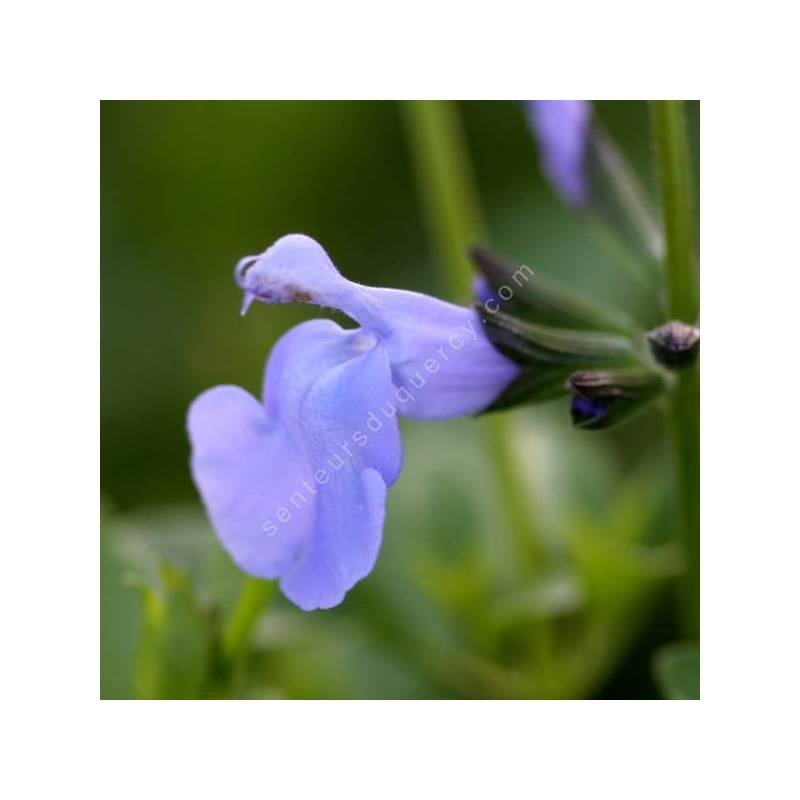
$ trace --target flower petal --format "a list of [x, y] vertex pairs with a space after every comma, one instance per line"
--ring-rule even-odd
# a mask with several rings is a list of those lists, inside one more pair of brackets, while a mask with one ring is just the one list
[[340, 275], [322, 247], [307, 236], [293, 234], [281, 238], [260, 256], [243, 259], [237, 269], [237, 280], [246, 292], [267, 302], [285, 302], [295, 298], [341, 309], [364, 327], [363, 336], [373, 334], [386, 345], [402, 414], [421, 419], [438, 419], [480, 412], [489, 406], [518, 373], [518, 368], [494, 348], [484, 334], [474, 309], [457, 306], [426, 295], [401, 290], [367, 287], [349, 281]]
[[282, 337], [274, 349], [266, 371], [264, 405], [238, 387], [216, 387], [197, 398], [189, 411], [189, 433], [193, 448], [192, 471], [215, 528], [224, 546], [243, 570], [263, 578], [281, 577], [281, 586], [290, 599], [304, 609], [327, 608], [340, 602], [346, 592], [372, 569], [381, 543], [386, 487], [397, 479], [402, 465], [402, 449], [396, 409], [391, 403], [392, 381], [387, 351], [375, 336], [359, 330], [345, 330], [327, 319], [302, 324]]
[[441, 419], [478, 413], [488, 407], [519, 373], [519, 368], [493, 347], [484, 332], [476, 310], [454, 305], [422, 294], [388, 289], [369, 289], [371, 295], [379, 302], [388, 330], [385, 340], [399, 397], [407, 399], [400, 406], [400, 414], [417, 419]]
[[[269, 419], [263, 406], [247, 392], [235, 386], [220, 386], [203, 393], [193, 402], [188, 414], [188, 431], [192, 446], [191, 470], [216, 532], [229, 554], [244, 571], [262, 578], [275, 578], [287, 569], [311, 534], [313, 520], [311, 503], [292, 504], [292, 494], [313, 478], [307, 462], [292, 444], [284, 430]], [[275, 515], [282, 509], [291, 517], [286, 523], [280, 523]]]
[[392, 389], [388, 358], [385, 350], [379, 343], [366, 353], [329, 370], [311, 387], [300, 408], [300, 423], [305, 451], [313, 468], [317, 489], [313, 530], [296, 564], [281, 580], [281, 588], [290, 599], [303, 609], [328, 608], [338, 604], [350, 588], [371, 571], [377, 557], [382, 535], [386, 487], [398, 478], [402, 462], [402, 449], [396, 413], [388, 410]]
[[327, 299], [335, 297], [339, 289], [346, 281], [340, 274], [323, 248], [313, 239], [303, 234], [288, 234], [279, 239], [261, 254], [246, 256], [239, 261], [235, 268], [235, 282], [245, 291], [246, 295], [268, 303], [314, 303], [320, 305], [336, 305]]
[[317, 319], [300, 324], [290, 330], [279, 339], [270, 354], [264, 378], [263, 391], [264, 404], [271, 417], [279, 418], [285, 423], [293, 424], [304, 396], [314, 382], [329, 369], [363, 353], [366, 346], [376, 343], [373, 337], [365, 339], [359, 330], [346, 330], [331, 320]]
[[585, 165], [591, 112], [591, 106], [588, 101], [574, 100], [549, 100], [545, 101], [525, 101], [530, 126], [538, 141], [543, 171], [564, 202], [575, 206], [584, 204], [588, 198], [588, 184]]
[[372, 571], [380, 547], [385, 510], [386, 485], [377, 470], [367, 469], [360, 472], [349, 466], [331, 478], [331, 484], [320, 488], [317, 503], [318, 520], [306, 551], [297, 566], [282, 577], [280, 583], [281, 589], [290, 600], [306, 611], [331, 608], [341, 603], [347, 591]]

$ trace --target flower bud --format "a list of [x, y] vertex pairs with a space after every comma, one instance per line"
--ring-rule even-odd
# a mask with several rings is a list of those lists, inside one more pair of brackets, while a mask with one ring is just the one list
[[575, 291], [529, 266], [510, 261], [486, 248], [476, 246], [469, 249], [469, 255], [479, 273], [474, 285], [476, 299], [490, 312], [503, 310], [539, 323], [578, 329], [598, 330], [628, 333], [634, 329], [633, 321], [624, 313], [606, 304]]
[[700, 332], [698, 328], [679, 321], [672, 321], [648, 333], [648, 340], [653, 357], [662, 365], [671, 369], [684, 369], [694, 364], [699, 353], [700, 343]]
[[587, 330], [573, 330], [550, 327], [529, 322], [500, 311], [492, 312], [479, 305], [478, 311], [486, 333], [495, 348], [524, 368], [530, 367], [545, 368], [556, 366], [569, 368], [566, 374], [578, 368], [623, 366], [638, 362], [635, 348], [628, 338], [614, 334]]
[[493, 313], [482, 307], [478, 307], [484, 331], [494, 347], [521, 368], [518, 375], [485, 411], [495, 411], [525, 403], [546, 401], [566, 394], [569, 388], [567, 377], [577, 369], [623, 367], [639, 364], [636, 350], [629, 339], [614, 334], [553, 328], [527, 322], [499, 311]]
[[660, 393], [664, 386], [663, 380], [658, 373], [642, 369], [620, 371], [587, 371], [575, 372], [570, 376], [569, 383], [572, 395], [571, 414], [574, 427], [589, 430], [604, 430], [626, 421]]

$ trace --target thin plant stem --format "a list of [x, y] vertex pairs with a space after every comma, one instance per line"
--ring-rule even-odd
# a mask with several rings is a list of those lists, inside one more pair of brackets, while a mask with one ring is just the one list
[[222, 634], [222, 643], [223, 657], [227, 665], [233, 667], [240, 663], [247, 651], [254, 627], [275, 592], [275, 583], [248, 577], [241, 590], [236, 604], [226, 624]]
[[[666, 243], [666, 260], [670, 314], [673, 319], [695, 324], [699, 309], [699, 298], [692, 210], [691, 171], [683, 105], [682, 101], [654, 101], [652, 105], [653, 128], [658, 162]], [[672, 397], [672, 416], [679, 499], [680, 504], [678, 517], [686, 562], [686, 567], [681, 594], [681, 617], [685, 634], [693, 638], [699, 636], [700, 614], [700, 444], [699, 365], [680, 373]]]
[[672, 411], [673, 433], [678, 479], [678, 492], [681, 499], [679, 515], [686, 567], [680, 599], [682, 624], [685, 635], [691, 638], [699, 637], [700, 621], [700, 453], [699, 368], [695, 366], [680, 376], [672, 396]]
[[695, 258], [695, 244], [692, 212], [691, 169], [683, 105], [682, 101], [654, 101], [652, 115], [662, 200], [662, 209], [666, 238], [666, 259], [670, 313], [675, 318], [693, 325], [697, 319], [699, 302]]
[[426, 222], [430, 237], [436, 246], [447, 288], [455, 299], [470, 297], [473, 271], [467, 255], [468, 246], [488, 240], [480, 209], [476, 188], [469, 162], [458, 112], [453, 103], [445, 101], [410, 101], [403, 104], [403, 108]]

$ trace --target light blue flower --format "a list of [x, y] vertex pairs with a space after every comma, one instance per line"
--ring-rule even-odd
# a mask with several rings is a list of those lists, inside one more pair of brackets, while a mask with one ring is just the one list
[[590, 126], [591, 105], [588, 101], [574, 100], [542, 100], [524, 102], [530, 127], [538, 142], [542, 169], [551, 184], [565, 203], [574, 207], [587, 203], [589, 190], [586, 170], [586, 156]]
[[382, 541], [386, 490], [398, 479], [403, 459], [397, 415], [433, 420], [483, 411], [518, 374], [518, 367], [494, 349], [484, 334], [477, 313], [418, 293], [360, 286], [341, 276], [322, 247], [309, 237], [297, 234], [283, 237], [261, 255], [243, 258], [236, 267], [236, 281], [245, 292], [243, 313], [253, 301], [311, 303], [339, 309], [361, 324], [357, 329], [344, 329], [329, 319], [306, 322], [289, 331], [276, 344], [267, 364], [262, 403], [237, 386], [219, 386], [200, 395], [189, 409], [188, 427], [192, 448], [192, 474], [222, 544], [244, 571], [261, 578], [279, 578], [284, 594], [303, 609], [329, 608], [340, 603], [348, 590], [372, 570]]

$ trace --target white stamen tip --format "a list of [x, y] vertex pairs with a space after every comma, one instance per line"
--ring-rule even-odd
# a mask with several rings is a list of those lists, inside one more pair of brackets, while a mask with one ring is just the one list
[[241, 307], [241, 316], [244, 316], [247, 312], [250, 306], [255, 299], [255, 294], [249, 291], [245, 291]]

